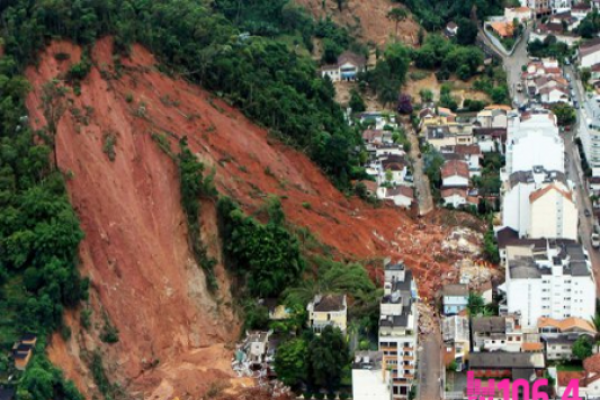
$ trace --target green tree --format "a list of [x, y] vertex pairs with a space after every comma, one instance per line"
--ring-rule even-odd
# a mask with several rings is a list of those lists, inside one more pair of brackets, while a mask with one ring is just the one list
[[580, 72], [581, 72], [581, 80], [584, 85], [587, 85], [589, 81], [591, 78], [591, 72], [590, 68], [582, 68]]
[[574, 343], [572, 349], [573, 355], [577, 357], [578, 359], [583, 360], [593, 355], [593, 344], [592, 340], [589, 336], [585, 335], [581, 335]]
[[558, 124], [561, 126], [565, 126], [573, 124], [576, 120], [576, 113], [573, 107], [566, 103], [559, 102], [553, 105], [551, 108], [554, 114], [556, 115]]
[[294, 387], [307, 380], [308, 366], [307, 362], [308, 356], [308, 346], [304, 339], [300, 338], [296, 338], [283, 343], [277, 349], [275, 357], [274, 366], [279, 380], [289, 386]]
[[469, 294], [467, 306], [470, 315], [475, 316], [483, 314], [485, 309], [485, 305], [483, 297], [477, 293], [471, 292]]
[[499, 252], [497, 242], [491, 225], [484, 235], [484, 253], [487, 260], [495, 264], [499, 264], [500, 260]]
[[510, 103], [508, 89], [505, 85], [501, 85], [493, 88], [491, 93], [491, 97], [494, 104], [506, 104]]
[[407, 18], [408, 14], [406, 10], [403, 8], [393, 8], [387, 13], [387, 18], [395, 22], [395, 36], [397, 40], [398, 34], [398, 28], [399, 22], [403, 21]]
[[340, 330], [331, 326], [326, 326], [319, 336], [315, 336], [311, 342], [308, 351], [308, 355], [309, 373], [311, 381], [316, 387], [325, 388], [330, 392], [340, 387], [343, 371], [350, 361], [347, 344]]
[[478, 29], [476, 23], [466, 18], [463, 18], [458, 21], [458, 29], [456, 38], [457, 44], [465, 46], [474, 44], [478, 33]]
[[248, 217], [230, 200], [225, 198], [219, 200], [218, 207], [226, 253], [228, 257], [228, 265], [244, 279], [251, 294], [255, 296], [267, 297], [276, 296], [299, 277], [304, 269], [304, 260], [301, 255], [297, 238], [288, 232], [284, 225], [283, 215], [280, 211], [281, 205], [279, 201], [270, 202], [269, 216], [277, 215], [281, 218], [273, 218], [266, 224], [261, 224], [252, 217]]
[[430, 89], [426, 89], [424, 88], [425, 89], [421, 89], [419, 93], [421, 98], [422, 103], [429, 103], [429, 102], [433, 101], [433, 93]]
[[357, 90], [353, 88], [350, 92], [350, 96], [349, 106], [352, 110], [352, 112], [362, 112], [366, 110], [366, 106], [360, 94]]

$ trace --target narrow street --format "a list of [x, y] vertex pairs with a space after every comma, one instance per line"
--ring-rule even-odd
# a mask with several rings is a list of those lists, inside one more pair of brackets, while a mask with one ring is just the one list
[[[588, 193], [584, 184], [583, 175], [579, 153], [577, 146], [573, 140], [574, 134], [567, 134], [565, 137], [565, 149], [568, 157], [566, 170], [568, 178], [574, 182], [576, 186], [576, 198], [580, 224], [579, 229], [579, 234], [581, 242], [589, 253], [595, 278], [600, 272], [600, 256], [597, 250], [591, 246], [591, 235], [593, 228], [593, 219], [585, 216], [584, 209], [592, 210]], [[599, 293], [598, 281], [595, 282]]]
[[507, 77], [511, 99], [517, 101], [520, 106], [526, 99], [525, 91], [518, 93], [516, 87], [517, 83], [521, 81], [522, 66], [527, 65], [528, 61], [527, 43], [529, 35], [529, 29], [525, 29], [524, 36], [517, 46], [512, 55], [503, 59], [503, 65], [507, 75]]
[[[593, 230], [593, 217], [588, 218], [584, 214], [585, 209], [592, 211], [591, 201], [581, 166], [581, 160], [578, 148], [574, 141], [580, 130], [587, 129], [586, 120], [594, 116], [597, 112], [598, 105], [594, 103], [594, 99], [587, 99], [580, 81], [573, 78], [575, 94], [575, 98], [582, 107], [577, 110], [577, 121], [574, 131], [571, 133], [566, 132], [564, 137], [565, 141], [565, 151], [567, 155], [567, 166], [566, 170], [568, 178], [574, 182], [576, 186], [577, 204], [580, 222], [579, 231], [580, 240], [589, 254], [595, 278], [600, 274], [600, 255], [597, 250], [592, 247], [591, 242], [591, 234]], [[573, 77], [575, 77], [573, 68], [570, 66], [564, 69]], [[597, 293], [600, 293], [600, 288], [598, 280], [596, 279]]]
[[411, 148], [410, 155], [413, 161], [413, 171], [415, 191], [418, 203], [419, 211], [420, 216], [425, 215], [434, 209], [433, 199], [431, 193], [429, 180], [427, 176], [424, 172], [424, 165], [419, 146], [419, 141], [417, 133], [414, 130], [410, 129], [407, 134], [411, 143]]
[[436, 330], [429, 334], [422, 336], [422, 340], [420, 344], [419, 359], [419, 381], [418, 394], [417, 398], [420, 400], [435, 400], [440, 399], [440, 393], [442, 388], [441, 375], [441, 368], [442, 362], [441, 358], [442, 352], [442, 348], [441, 335], [438, 324], [434, 324]]

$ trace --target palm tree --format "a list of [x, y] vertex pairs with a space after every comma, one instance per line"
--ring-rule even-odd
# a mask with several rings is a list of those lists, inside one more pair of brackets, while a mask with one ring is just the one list
[[407, 18], [408, 14], [406, 10], [402, 8], [393, 8], [388, 12], [387, 17], [389, 19], [395, 22], [395, 36], [397, 40], [398, 34], [398, 25], [399, 23]]

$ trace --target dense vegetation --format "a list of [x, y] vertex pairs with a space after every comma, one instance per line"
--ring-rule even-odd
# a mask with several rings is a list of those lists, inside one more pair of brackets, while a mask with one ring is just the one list
[[[24, 78], [20, 77], [15, 59], [8, 55], [0, 59], [0, 161], [0, 246], [2, 254], [0, 266], [0, 350], [3, 354], [23, 332], [33, 332], [41, 337], [62, 326], [62, 316], [64, 309], [78, 305], [80, 300], [87, 298], [88, 281], [81, 279], [77, 270], [77, 252], [83, 233], [67, 196], [63, 176], [50, 162], [54, 136], [49, 127], [40, 132], [34, 132], [28, 127], [24, 99], [29, 87]], [[44, 357], [43, 346], [39, 345], [32, 365], [23, 377], [19, 389], [19, 398], [38, 400], [51, 398], [80, 399], [78, 393]], [[11, 366], [3, 361], [0, 365], [0, 376], [4, 376]], [[56, 99], [44, 98], [44, 106], [48, 107]]]
[[320, 336], [315, 336], [309, 331], [299, 338], [292, 339], [282, 344], [278, 349], [275, 360], [275, 367], [280, 378], [288, 385], [296, 387], [303, 382], [307, 382], [310, 390], [325, 389], [331, 393], [340, 387], [344, 372], [344, 368], [350, 361], [347, 342], [339, 329], [328, 326], [323, 331]]
[[600, 31], [600, 15], [594, 6], [592, 12], [587, 14], [585, 18], [581, 22], [577, 29], [578, 33], [584, 38], [589, 39], [594, 38]]
[[[50, 37], [67, 37], [84, 46], [91, 45], [98, 36], [113, 33], [117, 50], [126, 53], [132, 43], [139, 42], [145, 45], [163, 61], [174, 69], [185, 73], [188, 78], [222, 95], [246, 114], [266, 126], [292, 144], [300, 146], [342, 187], [347, 186], [357, 159], [350, 150], [360, 143], [360, 136], [344, 122], [342, 110], [333, 100], [334, 90], [330, 82], [317, 78], [316, 68], [311, 58], [297, 54], [295, 47], [309, 42], [309, 34], [327, 39], [337, 46], [334, 53], [351, 44], [348, 35], [334, 26], [329, 20], [313, 24], [298, 10], [281, 0], [273, 2], [265, 0], [252, 2], [216, 1], [212, 8], [194, 0], [167, 0], [150, 2], [105, 0], [92, 0], [84, 2], [73, 0], [59, 0], [45, 3], [42, 10], [35, 1], [17, 0], [3, 11], [5, 50], [19, 66], [35, 61], [36, 53]], [[291, 47], [285, 41], [266, 36], [258, 37], [253, 34], [267, 34], [271, 36], [279, 33], [289, 35], [295, 33], [299, 40], [294, 39]], [[247, 30], [250, 35], [242, 35]]]
[[300, 254], [298, 239], [289, 232], [284, 225], [285, 219], [279, 199], [275, 198], [270, 199], [268, 206], [269, 223], [262, 224], [252, 217], [247, 216], [228, 198], [221, 198], [218, 204], [222, 237], [225, 247], [228, 267], [238, 274], [243, 280], [248, 290], [252, 296], [272, 297], [277, 296], [286, 288], [296, 283], [304, 268], [304, 261]]
[[438, 30], [443, 28], [447, 22], [460, 17], [469, 18], [474, 16], [481, 20], [490, 15], [499, 15], [503, 14], [504, 0], [462, 0], [458, 1], [454, 0], [394, 0], [405, 5], [412, 11], [425, 29], [430, 30]]
[[561, 61], [566, 57], [570, 57], [574, 54], [574, 50], [569, 48], [565, 43], [558, 41], [554, 35], [548, 35], [544, 41], [536, 40], [528, 44], [528, 54], [534, 57], [542, 58], [547, 57], [556, 58]]
[[208, 256], [200, 237], [200, 197], [214, 197], [217, 193], [213, 183], [214, 170], [211, 174], [204, 176], [204, 166], [191, 151], [187, 144], [187, 139], [183, 138], [180, 142], [180, 152], [177, 159], [179, 170], [181, 201], [182, 206], [187, 218], [188, 233], [189, 245], [197, 263], [203, 268], [206, 275], [207, 282], [207, 286], [212, 292], [217, 288], [217, 284], [213, 269], [216, 261]]
[[445, 39], [439, 35], [432, 34], [427, 37], [422, 47], [415, 52], [414, 57], [415, 65], [420, 68], [430, 69], [434, 69], [438, 70], [437, 75], [439, 80], [447, 80], [451, 73], [455, 73], [461, 80], [466, 80], [476, 74], [479, 67], [483, 65], [484, 57], [483, 52], [478, 48], [474, 46], [461, 46]]

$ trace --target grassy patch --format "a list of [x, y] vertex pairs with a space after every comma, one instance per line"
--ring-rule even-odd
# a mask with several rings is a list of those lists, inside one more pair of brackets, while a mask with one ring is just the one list
[[579, 361], [569, 361], [571, 362], [560, 363], [562, 364], [557, 364], [556, 367], [558, 371], [565, 371], [574, 372], [583, 371], [583, 367], [581, 362]]

